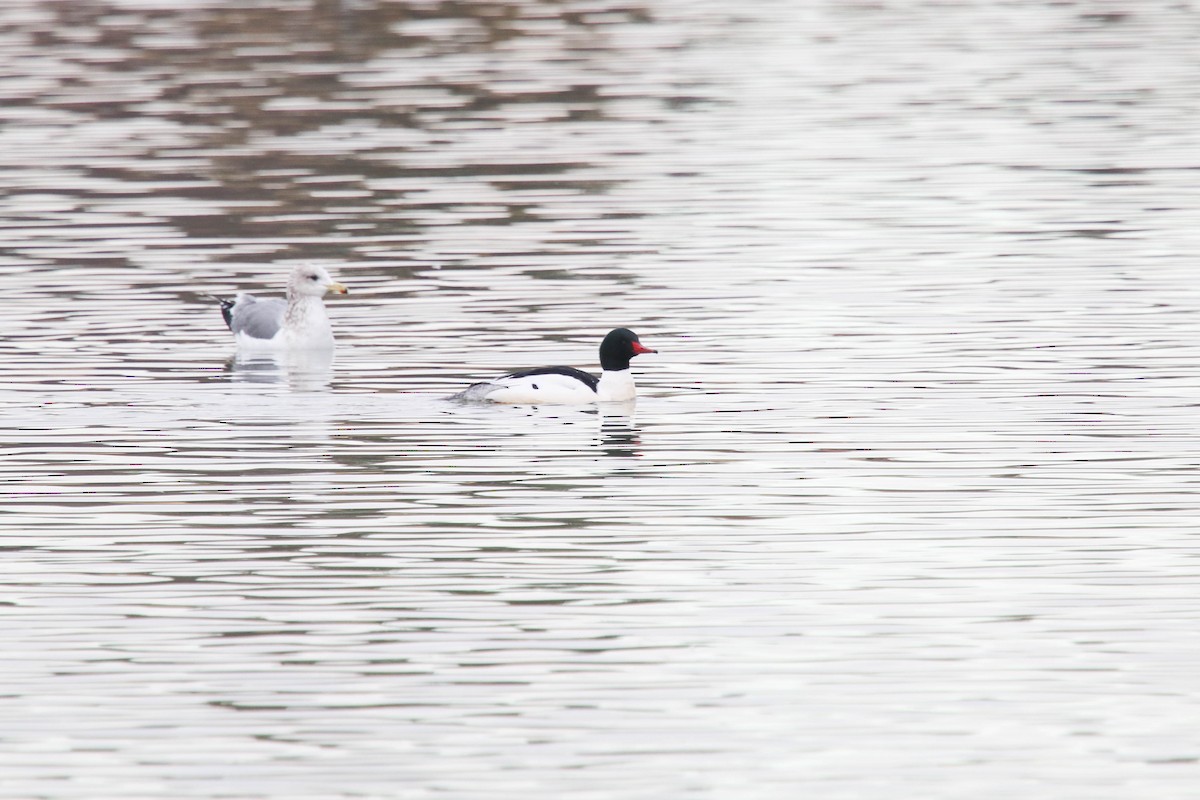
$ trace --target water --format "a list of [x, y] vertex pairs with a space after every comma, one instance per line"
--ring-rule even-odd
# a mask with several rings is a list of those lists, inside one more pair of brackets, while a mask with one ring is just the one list
[[[0, 623], [0, 795], [16, 798], [1081, 798], [1192, 798], [1200, 775], [1197, 578], [1199, 290], [1197, 9], [1186, 3], [567, 2], [12, 2], [0, 7], [0, 245], [4, 586]], [[325, 264], [352, 292], [328, 302], [340, 346], [332, 363], [238, 359], [208, 293], [281, 290], [285, 271], [300, 260]], [[599, 337], [626, 324], [661, 353], [636, 359], [637, 407], [605, 410], [466, 407], [443, 398], [494, 371], [557, 362], [595, 369]]]

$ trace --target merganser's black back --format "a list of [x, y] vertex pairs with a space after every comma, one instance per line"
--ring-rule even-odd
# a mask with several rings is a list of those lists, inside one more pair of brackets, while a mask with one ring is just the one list
[[508, 374], [505, 378], [520, 378], [548, 374], [554, 374], [567, 376], [579, 380], [595, 390], [599, 381], [599, 377], [579, 369], [566, 366], [552, 366], [528, 369]]

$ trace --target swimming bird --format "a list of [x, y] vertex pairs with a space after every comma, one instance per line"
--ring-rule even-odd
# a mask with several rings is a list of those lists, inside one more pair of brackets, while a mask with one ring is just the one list
[[238, 293], [234, 299], [217, 298], [226, 323], [234, 335], [239, 348], [266, 351], [331, 349], [335, 343], [322, 297], [328, 292], [347, 294], [347, 288], [334, 280], [322, 266], [303, 265], [294, 267], [288, 279], [286, 301], [278, 298], [261, 299], [249, 293]]
[[601, 371], [599, 376], [571, 367], [559, 366], [542, 367], [510, 373], [488, 381], [474, 384], [451, 399], [512, 404], [578, 404], [632, 400], [636, 392], [630, 369], [630, 360], [636, 355], [658, 352], [641, 344], [636, 333], [626, 328], [617, 328], [607, 333], [599, 348]]

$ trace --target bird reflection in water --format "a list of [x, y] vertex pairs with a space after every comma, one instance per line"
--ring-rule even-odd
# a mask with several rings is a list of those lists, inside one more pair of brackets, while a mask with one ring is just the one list
[[287, 384], [293, 391], [319, 391], [328, 389], [331, 383], [333, 355], [332, 351], [314, 351], [310, 352], [296, 352], [237, 354], [225, 361], [225, 370], [233, 383]]
[[641, 457], [640, 429], [636, 425], [634, 414], [636, 407], [636, 400], [598, 404], [598, 415], [600, 419], [600, 442], [604, 455], [619, 457]]

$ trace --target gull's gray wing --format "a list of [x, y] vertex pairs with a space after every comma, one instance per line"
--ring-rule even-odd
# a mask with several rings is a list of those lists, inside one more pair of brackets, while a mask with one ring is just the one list
[[253, 338], [267, 340], [273, 338], [282, 326], [287, 306], [286, 301], [275, 298], [259, 300], [251, 295], [244, 294], [239, 296], [238, 300], [231, 310], [229, 326], [235, 336], [242, 334]]

